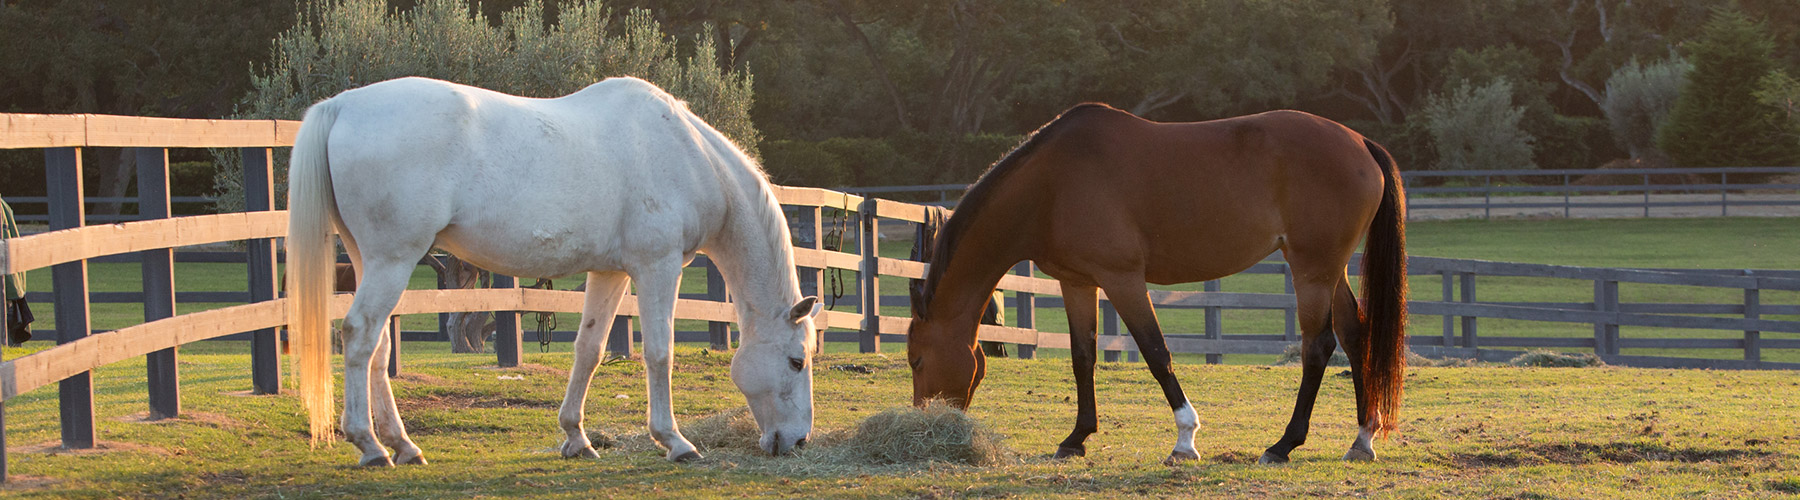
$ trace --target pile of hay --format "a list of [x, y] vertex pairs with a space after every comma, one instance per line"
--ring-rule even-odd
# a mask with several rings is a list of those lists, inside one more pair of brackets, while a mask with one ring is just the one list
[[1509, 365], [1523, 367], [1588, 367], [1603, 366], [1606, 364], [1597, 356], [1590, 353], [1563, 353], [1539, 349], [1534, 349], [1509, 360]]
[[[706, 459], [701, 463], [728, 468], [747, 468], [782, 473], [837, 475], [908, 470], [940, 464], [979, 466], [997, 465], [1014, 461], [1018, 455], [1004, 444], [1005, 437], [993, 431], [954, 407], [935, 401], [922, 408], [910, 407], [892, 408], [867, 418], [854, 429], [815, 429], [808, 445], [793, 456], [772, 458], [758, 448], [759, 432], [747, 408], [739, 407], [688, 422], [681, 426], [682, 434], [698, 447]], [[614, 440], [598, 435], [590, 435], [597, 448], [603, 447], [629, 453], [663, 452], [645, 432]]]

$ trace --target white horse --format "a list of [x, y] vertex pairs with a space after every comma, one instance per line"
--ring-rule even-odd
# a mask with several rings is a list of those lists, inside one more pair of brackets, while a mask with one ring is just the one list
[[566, 395], [559, 412], [564, 457], [597, 457], [582, 427], [586, 394], [617, 307], [630, 281], [636, 281], [642, 322], [650, 433], [675, 462], [701, 457], [679, 431], [671, 409], [670, 384], [673, 314], [683, 267], [700, 251], [717, 263], [734, 297], [742, 339], [731, 366], [731, 379], [743, 393], [762, 432], [761, 449], [779, 455], [804, 445], [812, 426], [810, 339], [819, 299], [800, 296], [785, 218], [761, 170], [740, 149], [663, 90], [635, 78], [612, 78], [560, 99], [530, 99], [424, 78], [402, 78], [344, 92], [309, 109], [297, 137], [291, 160], [288, 259], [292, 280], [290, 322], [300, 347], [301, 385], [315, 440], [332, 434], [328, 412], [333, 408], [325, 302], [330, 292], [334, 254], [330, 231], [335, 227], [362, 280], [344, 323], [345, 394], [341, 428], [361, 453], [360, 465], [425, 464], [420, 448], [407, 437], [386, 377], [389, 341], [382, 331], [420, 257], [435, 245], [492, 272], [528, 278], [587, 273], [586, 297]]

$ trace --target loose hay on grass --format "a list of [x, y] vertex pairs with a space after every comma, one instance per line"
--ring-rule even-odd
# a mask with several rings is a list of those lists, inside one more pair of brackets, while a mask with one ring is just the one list
[[[878, 472], [899, 472], [936, 464], [987, 466], [1011, 463], [1018, 455], [1004, 444], [1005, 437], [993, 431], [953, 406], [934, 401], [923, 408], [909, 407], [892, 408], [867, 418], [853, 429], [815, 429], [808, 445], [793, 456], [772, 458], [758, 448], [759, 432], [747, 408], [739, 407], [691, 421], [681, 427], [682, 432], [707, 458], [704, 463], [731, 468], [750, 468], [774, 472], [820, 475], [845, 475]], [[629, 453], [662, 452], [646, 432], [613, 439], [593, 435], [596, 445], [605, 442], [617, 443], [612, 448]]]
[[1510, 360], [1509, 364], [1522, 367], [1586, 367], [1603, 366], [1606, 364], [1597, 356], [1590, 353], [1563, 353], [1540, 349], [1533, 349]]

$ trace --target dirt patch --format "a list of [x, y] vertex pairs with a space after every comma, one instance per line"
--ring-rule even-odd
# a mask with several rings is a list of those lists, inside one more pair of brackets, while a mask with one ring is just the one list
[[98, 441], [93, 448], [83, 449], [73, 449], [65, 448], [61, 441], [50, 441], [34, 445], [28, 445], [8, 448], [8, 454], [41, 454], [53, 456], [71, 455], [76, 456], [86, 456], [120, 452], [139, 452], [167, 456], [174, 455], [169, 451], [162, 448], [133, 443], [112, 441]]
[[504, 368], [496, 366], [485, 366], [475, 367], [479, 370], [485, 370], [501, 372], [551, 376], [553, 378], [567, 379], [568, 375], [567, 369], [561, 369], [539, 364], [525, 363], [516, 367]]
[[445, 379], [434, 375], [420, 373], [402, 372], [396, 376], [390, 377], [391, 380], [428, 386], [445, 385]]
[[1226, 464], [1245, 464], [1256, 463], [1259, 457], [1234, 451], [1223, 452], [1212, 457], [1213, 461]]
[[[261, 394], [257, 393], [253, 390], [242, 390], [238, 391], [221, 391], [221, 394], [239, 397], [259, 397], [270, 396], [267, 394]], [[297, 394], [293, 391], [285, 388], [280, 391], [280, 395], [291, 396]]]
[[1642, 462], [1680, 462], [1684, 463], [1725, 462], [1770, 456], [1775, 454], [1767, 450], [1731, 448], [1676, 448], [1654, 443], [1574, 443], [1535, 444], [1503, 446], [1492, 452], [1443, 454], [1440, 458], [1443, 462], [1461, 467], [1513, 467], [1548, 464], [1561, 464], [1576, 465], [1596, 463], [1627, 464]]
[[172, 418], [167, 418], [151, 420], [148, 411], [121, 416], [114, 420], [125, 422], [158, 425], [164, 425], [178, 423], [189, 423], [224, 429], [235, 429], [247, 427], [243, 423], [222, 414], [189, 411]]
[[202, 473], [197, 476], [202, 482], [210, 485], [233, 484], [243, 484], [247, 483], [250, 475], [244, 471], [238, 470], [229, 470], [217, 472], [206, 472]]
[[52, 489], [60, 484], [59, 479], [43, 476], [36, 476], [13, 474], [8, 474], [5, 483], [0, 483], [0, 492], [10, 491], [15, 492]]
[[487, 394], [452, 392], [433, 392], [420, 395], [397, 398], [396, 403], [402, 413], [420, 410], [448, 410], [472, 408], [522, 408], [555, 409], [560, 408], [560, 401], [553, 401]]

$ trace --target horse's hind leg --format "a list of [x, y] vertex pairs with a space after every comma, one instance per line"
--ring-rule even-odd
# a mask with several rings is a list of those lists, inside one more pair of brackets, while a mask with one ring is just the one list
[[1175, 445], [1165, 464], [1198, 459], [1198, 454], [1193, 445], [1194, 435], [1197, 429], [1197, 415], [1172, 371], [1172, 358], [1141, 277], [1123, 280], [1105, 287], [1108, 295], [1123, 322], [1127, 325], [1152, 375], [1159, 384], [1173, 412], [1177, 429]]
[[581, 457], [598, 458], [583, 428], [585, 401], [592, 377], [600, 361], [600, 353], [606, 341], [621, 299], [630, 278], [622, 272], [588, 273], [584, 307], [581, 322], [574, 345], [574, 355], [566, 393], [559, 414], [559, 423], [566, 436], [561, 448], [562, 455], [567, 458]]
[[668, 450], [666, 459], [681, 462], [702, 458], [695, 446], [682, 436], [673, 416], [671, 397], [671, 380], [673, 337], [673, 309], [679, 290], [682, 262], [673, 255], [641, 270], [633, 271], [632, 279], [637, 283], [639, 313], [642, 321], [644, 362], [647, 374], [647, 388], [649, 403], [647, 411], [651, 437]]
[[1351, 366], [1354, 391], [1356, 397], [1359, 432], [1343, 459], [1348, 460], [1372, 460], [1376, 458], [1372, 443], [1378, 422], [1369, 421], [1366, 409], [1367, 402], [1364, 391], [1364, 374], [1361, 369], [1366, 353], [1362, 346], [1366, 336], [1367, 329], [1360, 319], [1362, 315], [1347, 280], [1339, 283], [1334, 294], [1332, 325], [1346, 352]]
[[[371, 359], [369, 370], [371, 381], [369, 385], [370, 399], [373, 406], [372, 411], [374, 432], [381, 443], [394, 450], [393, 462], [400, 464], [423, 465], [427, 463], [420, 448], [408, 437], [403, 423], [398, 414], [397, 406], [392, 393], [388, 372], [389, 354], [393, 346], [392, 332], [385, 330], [377, 332], [378, 345]], [[394, 324], [389, 321], [382, 321], [386, 327]]]
[[1301, 353], [1302, 377], [1291, 419], [1282, 437], [1265, 451], [1258, 462], [1266, 464], [1289, 462], [1289, 452], [1305, 443], [1309, 431], [1310, 419], [1324, 371], [1338, 344], [1329, 331], [1331, 326], [1331, 293], [1337, 283], [1302, 282], [1296, 279], [1297, 314], [1302, 334]]
[[[360, 464], [366, 466], [392, 466], [383, 443], [397, 436], [404, 440], [404, 432], [391, 432], [400, 427], [385, 374], [385, 356], [381, 363], [381, 375], [372, 377], [375, 355], [382, 341], [382, 332], [409, 279], [414, 267], [411, 261], [388, 259], [365, 259], [358, 291], [343, 324], [345, 371], [345, 403], [341, 426], [347, 437], [362, 453]], [[371, 406], [372, 396], [380, 396], [383, 424], [392, 424], [392, 428], [379, 438], [371, 427], [373, 414]], [[405, 459], [419, 458], [417, 447], [407, 441], [395, 447], [404, 453], [411, 452]], [[381, 387], [371, 390], [372, 379]]]
[[1075, 427], [1069, 435], [1060, 445], [1054, 456], [1058, 459], [1085, 455], [1085, 440], [1097, 430], [1097, 416], [1095, 399], [1094, 374], [1096, 360], [1097, 296], [1095, 287], [1090, 285], [1077, 285], [1063, 280], [1062, 287], [1066, 313], [1070, 327], [1070, 345], [1072, 366], [1077, 388], [1078, 400], [1078, 410]]

